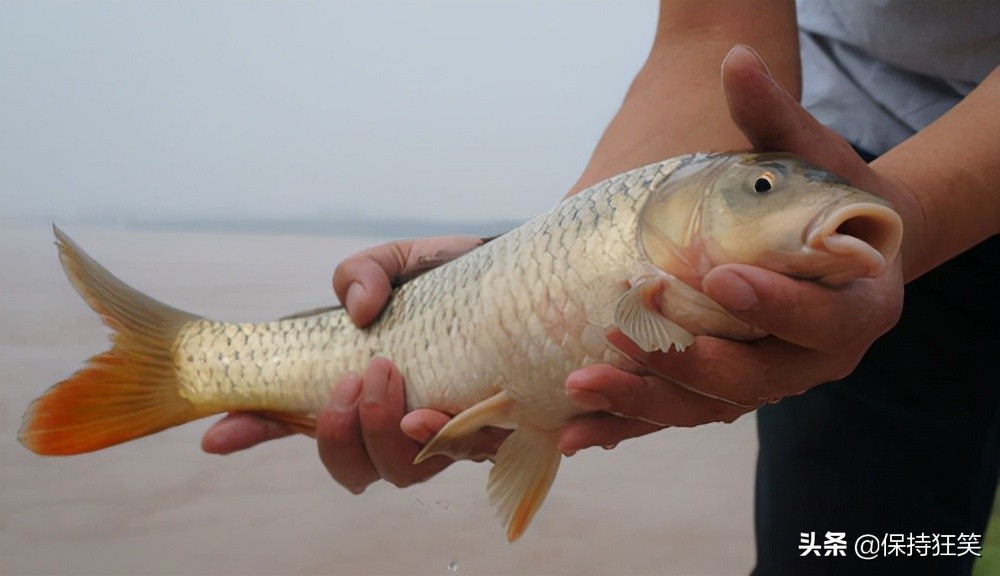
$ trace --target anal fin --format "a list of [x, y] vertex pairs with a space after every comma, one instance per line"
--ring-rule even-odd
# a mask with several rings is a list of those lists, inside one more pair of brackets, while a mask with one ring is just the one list
[[496, 456], [496, 463], [489, 476], [488, 489], [489, 500], [501, 522], [505, 527], [508, 541], [513, 542], [521, 536], [545, 499], [556, 475], [562, 457], [558, 449], [556, 432], [528, 426], [520, 426], [501, 446]]
[[503, 391], [459, 413], [433, 437], [414, 460], [418, 463], [435, 454], [444, 454], [454, 458], [463, 458], [469, 453], [469, 441], [476, 432], [486, 426], [509, 427], [517, 425], [517, 429], [502, 443], [495, 457], [495, 465], [491, 470], [487, 488], [490, 501], [505, 528], [508, 540], [512, 542], [521, 536], [544, 500], [555, 477], [561, 458], [557, 445], [557, 430], [545, 430], [518, 422], [518, 404]]

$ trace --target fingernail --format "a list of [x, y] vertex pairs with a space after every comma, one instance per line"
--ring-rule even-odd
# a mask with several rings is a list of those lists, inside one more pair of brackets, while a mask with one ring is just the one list
[[557, 446], [563, 456], [570, 457], [574, 455], [579, 451], [580, 447], [574, 445], [573, 441], [567, 441], [569, 439], [561, 436]]
[[743, 311], [751, 309], [758, 304], [759, 300], [757, 295], [752, 286], [742, 277], [736, 273], [728, 270], [718, 270], [712, 275], [711, 288], [708, 295], [719, 304], [732, 311]]
[[605, 396], [593, 390], [592, 374], [585, 369], [572, 372], [567, 378], [565, 385], [566, 394], [571, 400], [580, 404], [584, 407], [594, 410], [608, 410], [612, 405], [611, 400]]
[[339, 381], [325, 404], [324, 409], [328, 411], [345, 412], [352, 408], [358, 398], [361, 391], [361, 379], [360, 375], [352, 373], [345, 376]]
[[430, 428], [422, 422], [415, 424], [407, 420], [404, 415], [404, 419], [400, 422], [400, 429], [405, 435], [422, 444], [425, 444], [431, 440], [437, 431]]
[[349, 311], [357, 309], [367, 292], [364, 286], [358, 282], [352, 282], [348, 287], [345, 297], [344, 305]]
[[744, 44], [736, 44], [728, 53], [723, 62], [727, 61], [731, 57], [736, 54], [743, 53], [750, 56], [756, 62], [756, 67], [770, 78], [773, 77], [766, 63], [757, 51], [751, 46]]

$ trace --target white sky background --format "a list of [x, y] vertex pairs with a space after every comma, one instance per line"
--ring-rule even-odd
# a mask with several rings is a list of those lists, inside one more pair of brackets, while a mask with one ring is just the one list
[[521, 220], [552, 206], [578, 176], [649, 49], [655, 23], [655, 1], [629, 3], [473, 2], [352, 3], [218, 2], [0, 2], [0, 224], [27, 221], [85, 223], [89, 220], [349, 217], [448, 220]]

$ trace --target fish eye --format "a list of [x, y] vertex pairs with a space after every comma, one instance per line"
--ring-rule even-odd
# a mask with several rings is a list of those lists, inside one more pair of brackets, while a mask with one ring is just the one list
[[761, 194], [765, 194], [769, 192], [774, 188], [776, 181], [776, 175], [770, 171], [765, 171], [757, 176], [753, 183], [753, 188], [756, 193]]

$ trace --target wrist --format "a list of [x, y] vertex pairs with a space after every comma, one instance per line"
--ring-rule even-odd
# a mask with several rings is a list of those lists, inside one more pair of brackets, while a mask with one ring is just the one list
[[723, 151], [749, 148], [749, 142], [731, 119], [721, 83], [721, 65], [727, 53], [737, 44], [751, 45], [768, 63], [774, 79], [797, 100], [800, 93], [801, 76], [794, 4], [788, 0], [772, 0], [750, 3], [739, 1], [708, 3], [697, 0], [661, 1], [657, 31], [649, 56], [626, 93], [621, 107], [604, 132], [580, 178], [570, 190], [571, 194], [621, 172], [683, 154], [700, 151]]
[[1000, 66], [960, 103], [940, 118], [872, 163], [872, 168], [892, 184], [898, 197], [886, 197], [897, 206], [908, 228], [904, 230], [904, 274], [907, 282], [1000, 232], [1000, 141], [1000, 119], [995, 112], [995, 103], [1000, 95]]

